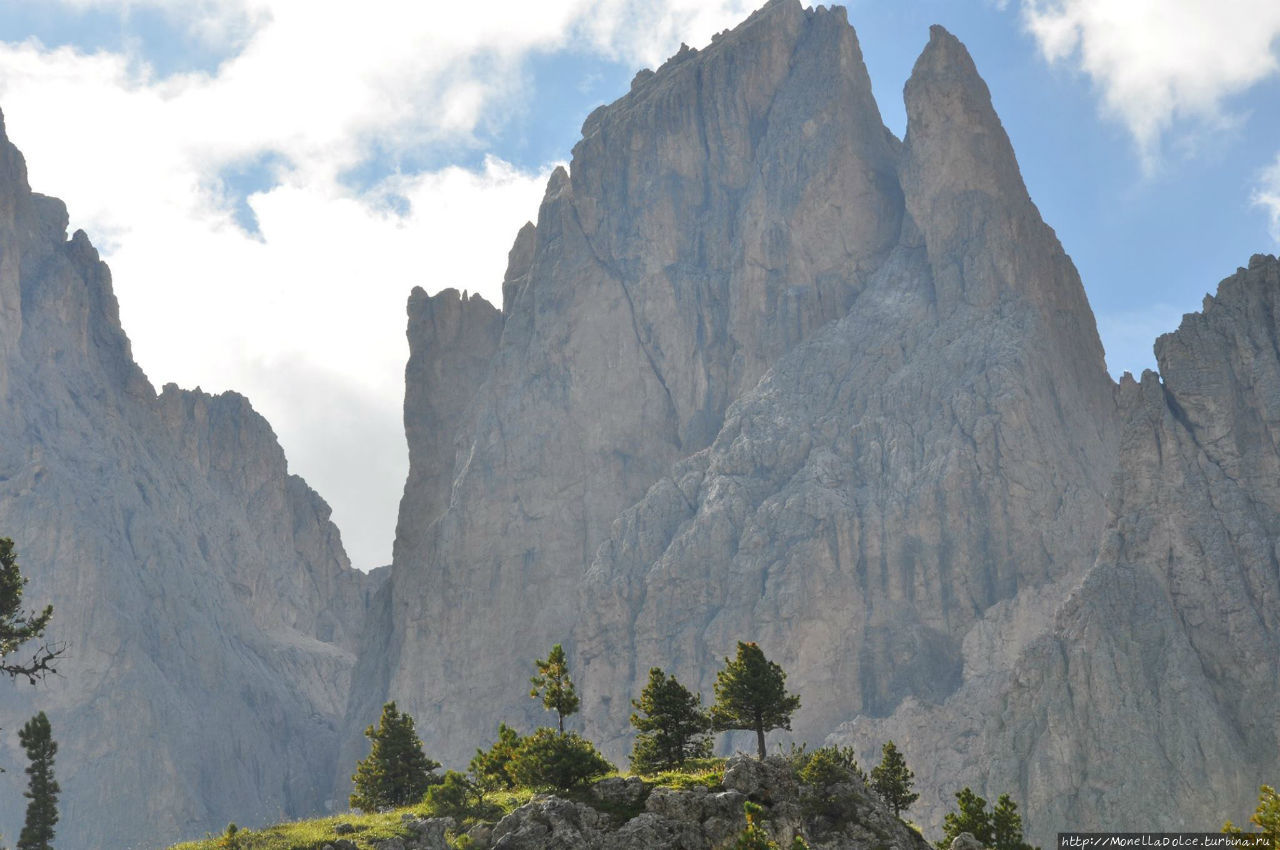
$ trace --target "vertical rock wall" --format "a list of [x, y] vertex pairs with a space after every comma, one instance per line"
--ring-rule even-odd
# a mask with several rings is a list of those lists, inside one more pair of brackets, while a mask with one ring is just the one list
[[0, 765], [0, 825], [13, 835], [22, 819], [23, 755], [13, 733], [35, 711], [46, 710], [59, 743], [60, 843], [81, 848], [157, 847], [235, 822], [253, 824], [322, 811], [328, 795], [356, 645], [373, 582], [350, 567], [324, 501], [288, 470], [271, 428], [242, 397], [166, 388], [158, 397], [134, 362], [120, 324], [109, 273], [82, 231], [66, 238], [67, 214], [61, 202], [29, 192], [19, 152], [0, 137], [0, 376], [0, 533], [15, 540], [30, 607], [54, 604], [53, 638], [67, 647], [57, 675], [36, 688], [19, 682], [0, 687]]

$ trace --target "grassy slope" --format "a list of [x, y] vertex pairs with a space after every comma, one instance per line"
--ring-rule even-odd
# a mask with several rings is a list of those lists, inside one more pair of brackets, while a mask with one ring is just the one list
[[[412, 834], [403, 824], [403, 816], [430, 817], [434, 814], [421, 804], [388, 812], [368, 815], [352, 813], [276, 825], [260, 830], [241, 830], [236, 837], [237, 843], [229, 843], [223, 836], [173, 845], [170, 850], [317, 850], [341, 837], [350, 840], [363, 850], [371, 847], [371, 842], [393, 837], [408, 837]], [[701, 759], [684, 771], [670, 771], [642, 777], [650, 787], [686, 788], [698, 784], [714, 788], [720, 787], [725, 767], [725, 759]], [[529, 801], [534, 791], [527, 789], [518, 789], [514, 791], [485, 794], [485, 802], [492, 805], [504, 815]], [[610, 811], [591, 796], [587, 789], [576, 789], [570, 792], [556, 792], [561, 796], [595, 806], [622, 819], [635, 813]], [[335, 830], [336, 825], [345, 823], [355, 828], [354, 832], [340, 835]]]

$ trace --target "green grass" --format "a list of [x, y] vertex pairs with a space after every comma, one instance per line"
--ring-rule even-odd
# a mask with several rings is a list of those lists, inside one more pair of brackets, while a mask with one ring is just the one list
[[667, 787], [682, 790], [699, 785], [715, 790], [722, 788], [724, 774], [728, 759], [720, 758], [690, 759], [681, 770], [670, 770], [652, 774], [642, 774], [640, 778], [653, 787]]
[[[235, 843], [227, 843], [222, 836], [173, 845], [169, 850], [224, 850], [231, 847], [240, 850], [318, 850], [340, 838], [351, 840], [363, 850], [371, 846], [371, 842], [394, 837], [409, 837], [412, 833], [401, 823], [401, 815], [407, 812], [418, 813], [418, 806], [387, 813], [367, 815], [352, 813], [323, 818], [285, 823], [258, 830], [240, 829], [235, 838]], [[333, 828], [340, 823], [347, 823], [355, 827], [355, 831], [344, 835], [337, 834]]]
[[[258, 830], [241, 829], [236, 836], [237, 844], [227, 844], [221, 835], [174, 845], [169, 850], [225, 850], [230, 847], [239, 850], [318, 850], [340, 838], [351, 840], [362, 850], [371, 847], [371, 842], [393, 837], [409, 837], [412, 833], [402, 824], [402, 815], [408, 813], [423, 817], [432, 816], [423, 805], [418, 805], [380, 814], [347, 813], [323, 818], [285, 823]], [[672, 770], [640, 776], [647, 788], [666, 787], [682, 790], [699, 785], [714, 790], [721, 788], [727, 760], [721, 758], [690, 760], [682, 770]], [[589, 786], [566, 792], [555, 792], [558, 796], [590, 805], [614, 818], [619, 824], [643, 812], [645, 793], [636, 804], [627, 806], [607, 805], [591, 796]], [[506, 791], [487, 792], [484, 799], [495, 821], [529, 802], [535, 792], [525, 787]], [[333, 830], [338, 823], [346, 823], [355, 827], [355, 832], [339, 835]], [[463, 824], [464, 829], [475, 821], [468, 819]]]
[[511, 790], [487, 792], [484, 798], [486, 803], [496, 806], [504, 816], [529, 802], [535, 792], [527, 788], [516, 788]]

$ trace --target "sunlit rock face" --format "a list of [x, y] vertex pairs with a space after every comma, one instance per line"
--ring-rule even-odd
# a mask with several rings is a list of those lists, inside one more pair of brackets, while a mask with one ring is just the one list
[[1138, 382], [1127, 376], [1120, 385], [1122, 423], [1119, 467], [1107, 500], [1107, 518], [1096, 563], [1049, 613], [1043, 633], [1016, 658], [938, 707], [913, 703], [885, 721], [850, 724], [847, 739], [876, 735], [906, 739], [932, 785], [942, 784], [951, 774], [982, 776], [988, 790], [1005, 789], [1027, 801], [1040, 841], [1062, 823], [1107, 827], [1155, 824], [1167, 829], [1202, 829], [1229, 818], [1244, 824], [1261, 785], [1276, 775], [1278, 758], [1276, 707], [1280, 702], [1280, 583], [1275, 549], [1280, 529], [1280, 325], [1280, 261], [1257, 255], [1177, 328], [1155, 342], [1160, 375], [1147, 371]]
[[[436, 517], [433, 506], [446, 490], [411, 470], [382, 628], [373, 632], [349, 721], [353, 741], [384, 696], [402, 701], [435, 736], [437, 754], [463, 761], [500, 720], [537, 720], [525, 687], [532, 658], [559, 640], [567, 642], [582, 613], [579, 593], [587, 567], [616, 517], [634, 503], [680, 459], [709, 445], [722, 428], [729, 403], [757, 383], [775, 358], [842, 317], [893, 254], [906, 210], [898, 175], [901, 146], [881, 122], [853, 31], [840, 10], [804, 11], [798, 3], [773, 3], [702, 51], [684, 50], [656, 73], [638, 74], [629, 95], [589, 116], [569, 169], [553, 173], [535, 227], [522, 230], [510, 257], [500, 342], [458, 441], [446, 510]], [[432, 330], [410, 324], [411, 348], [426, 351]], [[427, 396], [411, 363], [407, 399]], [[430, 412], [414, 426], [430, 433], [445, 423]], [[413, 421], [419, 405], [407, 400], [405, 415]]]
[[[1258, 258], [1203, 314], [1157, 344], [1164, 377], [1112, 383], [1078, 274], [1027, 194], [1010, 144], [969, 54], [953, 36], [935, 27], [905, 89], [908, 130], [901, 142], [884, 128], [844, 13], [778, 0], [699, 51], [684, 49], [658, 70], [638, 73], [629, 94], [589, 116], [569, 168], [553, 174], [537, 222], [519, 232], [504, 282], [501, 336], [487, 367], [448, 362], [438, 331], [409, 330], [414, 351], [442, 364], [428, 383], [410, 364], [408, 400], [435, 386], [467, 414], [450, 419], [406, 401], [408, 427], [438, 433], [431, 475], [409, 475], [392, 578], [373, 615], [348, 716], [348, 743], [390, 697], [417, 715], [435, 753], [459, 765], [505, 721], [528, 729], [545, 720], [525, 695], [534, 657], [564, 641], [584, 699], [579, 724], [617, 760], [628, 751], [630, 702], [656, 664], [710, 696], [716, 670], [739, 638], [759, 641], [803, 698], [794, 735], [854, 744], [870, 762], [890, 736], [905, 750], [923, 791], [911, 818], [935, 830], [959, 786], [1020, 800], [1033, 839], [1047, 845], [1056, 830], [1178, 823], [1189, 828], [1242, 814], [1258, 783], [1276, 769], [1273, 480], [1280, 457], [1268, 430], [1280, 397], [1273, 328], [1274, 263]], [[457, 344], [475, 352], [490, 345], [488, 331]]]
[[90, 848], [155, 847], [237, 823], [260, 823], [324, 809], [359, 631], [375, 580], [351, 570], [325, 502], [300, 479], [290, 474], [270, 426], [237, 394], [214, 395], [167, 386], [158, 396], [134, 362], [120, 322], [109, 274], [82, 231], [67, 239], [67, 214], [62, 202], [30, 192], [21, 155], [0, 135], [0, 534], [15, 539], [29, 606], [54, 604], [53, 638], [67, 647], [58, 674], [36, 688], [19, 682], [1, 687], [0, 818], [11, 834], [22, 821], [25, 758], [15, 732], [35, 711], [46, 710], [58, 742], [59, 846]]

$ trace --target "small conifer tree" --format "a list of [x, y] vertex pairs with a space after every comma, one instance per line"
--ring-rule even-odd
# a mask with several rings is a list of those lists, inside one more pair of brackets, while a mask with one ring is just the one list
[[762, 762], [766, 755], [765, 732], [776, 728], [790, 729], [790, 715], [800, 707], [800, 697], [787, 692], [785, 686], [786, 675], [776, 663], [768, 661], [758, 645], [739, 641], [737, 645], [737, 657], [732, 661], [725, 659], [725, 668], [719, 672], [714, 688], [716, 700], [710, 711], [713, 728], [717, 731], [736, 730], [755, 730], [757, 737], [758, 757]]
[[456, 771], [448, 770], [445, 775], [442, 782], [428, 789], [423, 802], [427, 809], [436, 817], [452, 817], [459, 821], [473, 814], [483, 802], [483, 790], [465, 775]]
[[[744, 811], [747, 823], [746, 828], [738, 836], [731, 850], [780, 850], [778, 843], [772, 840], [760, 824], [764, 810], [760, 805], [747, 800], [744, 804]], [[789, 850], [809, 850], [809, 844], [797, 833], [789, 846]]]
[[594, 747], [590, 742], [575, 733], [559, 733], [549, 728], [541, 728], [523, 739], [507, 768], [517, 785], [529, 788], [551, 788], [567, 790], [605, 776], [615, 768]]
[[470, 764], [470, 771], [479, 787], [488, 791], [513, 788], [515, 783], [507, 768], [523, 740], [515, 730], [500, 722], [497, 739], [488, 752], [478, 749]]
[[973, 792], [968, 786], [956, 793], [957, 807], [956, 811], [947, 813], [944, 817], [944, 835], [935, 845], [942, 850], [948, 850], [953, 840], [962, 833], [968, 832], [985, 847], [993, 847], [993, 833], [990, 814], [987, 810], [987, 801]]
[[402, 806], [419, 802], [428, 788], [440, 780], [431, 773], [441, 765], [423, 754], [422, 743], [415, 732], [413, 717], [397, 711], [395, 701], [385, 705], [377, 728], [369, 726], [364, 733], [372, 743], [370, 755], [360, 762], [352, 778], [355, 786], [350, 798], [350, 806], [366, 812], [375, 812], [383, 808]]
[[534, 687], [530, 691], [531, 698], [540, 699], [547, 710], [556, 712], [559, 732], [564, 734], [564, 718], [578, 712], [579, 700], [569, 674], [566, 656], [561, 644], [555, 644], [546, 660], [535, 660], [538, 673], [529, 680]]
[[29, 762], [26, 772], [29, 778], [28, 789], [23, 795], [29, 800], [25, 820], [17, 846], [18, 850], [50, 850], [58, 817], [56, 801], [60, 788], [53, 775], [53, 767], [57, 746], [51, 735], [51, 726], [44, 712], [40, 712], [23, 726], [19, 733], [19, 740], [26, 752]]
[[935, 845], [942, 850], [947, 850], [955, 838], [962, 833], [968, 832], [984, 846], [998, 850], [1039, 850], [1024, 841], [1021, 818], [1017, 811], [1017, 807], [1008, 794], [1002, 794], [998, 799], [994, 811], [987, 811], [987, 801], [966, 787], [956, 794], [957, 810], [944, 816], [944, 836]]
[[[1273, 850], [1280, 850], [1280, 797], [1275, 788], [1263, 784], [1260, 788], [1258, 803], [1255, 812], [1250, 818], [1250, 822], [1256, 826], [1261, 834], [1265, 836]], [[1226, 821], [1223, 828], [1224, 833], [1239, 835], [1244, 833], [1230, 821]]]
[[919, 798], [919, 794], [912, 791], [914, 774], [907, 766], [904, 759], [891, 739], [882, 747], [882, 762], [871, 771], [871, 787], [892, 810], [897, 817]]
[[744, 804], [744, 811], [747, 824], [745, 829], [737, 838], [731, 850], [778, 850], [778, 845], [769, 836], [760, 824], [763, 814], [763, 807], [756, 803], [747, 800]]
[[1008, 794], [1002, 794], [997, 800], [991, 819], [994, 850], [1037, 850], [1024, 841], [1023, 834], [1022, 820], [1016, 805]]
[[637, 736], [630, 758], [633, 772], [649, 772], [680, 766], [689, 758], [707, 757], [711, 752], [710, 719], [701, 707], [701, 698], [684, 687], [676, 678], [655, 667], [649, 671], [649, 680], [639, 699], [631, 702], [637, 713], [631, 715], [630, 722], [641, 734]]
[[12, 679], [23, 675], [33, 684], [48, 673], [56, 672], [51, 664], [62, 654], [62, 648], [45, 643], [36, 651], [28, 662], [12, 662], [7, 659], [23, 644], [33, 639], [42, 637], [52, 617], [52, 606], [46, 606], [39, 614], [22, 610], [22, 595], [28, 579], [21, 574], [12, 538], [0, 538], [0, 673], [7, 673]]

